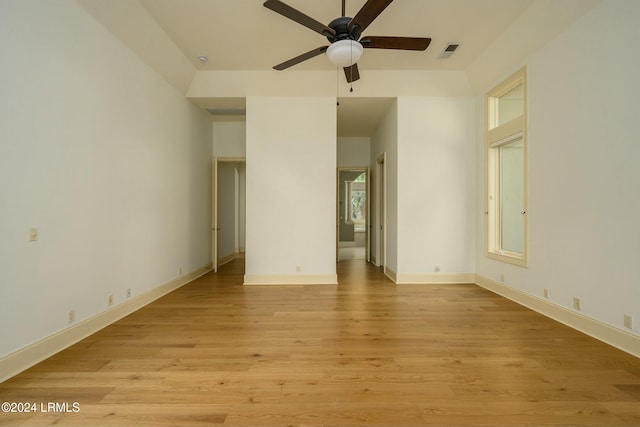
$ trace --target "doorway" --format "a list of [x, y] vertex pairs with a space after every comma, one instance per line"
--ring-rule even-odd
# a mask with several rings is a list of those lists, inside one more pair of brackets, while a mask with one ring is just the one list
[[214, 271], [217, 272], [219, 267], [238, 258], [244, 258], [245, 249], [246, 211], [246, 162], [244, 158], [213, 158], [212, 179], [212, 263]]
[[370, 261], [369, 228], [370, 205], [369, 198], [369, 175], [368, 168], [339, 168], [337, 178], [338, 187], [337, 192], [337, 261], [351, 259]]
[[386, 196], [386, 153], [384, 153], [376, 160], [376, 204], [375, 208], [376, 216], [375, 232], [376, 246], [375, 265], [382, 266], [386, 275], [386, 241], [387, 211], [386, 207], [387, 203]]

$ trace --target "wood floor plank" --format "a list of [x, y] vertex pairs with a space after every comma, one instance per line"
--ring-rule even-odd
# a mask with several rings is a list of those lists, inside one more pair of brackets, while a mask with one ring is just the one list
[[640, 426], [640, 360], [479, 287], [468, 284], [440, 285], [394, 285], [378, 269], [357, 260], [338, 263], [340, 285], [242, 287], [244, 265], [240, 259], [171, 293], [0, 385], [0, 402], [78, 402], [80, 412], [0, 413], [0, 426], [199, 426], [299, 426], [556, 425], [597, 426]]

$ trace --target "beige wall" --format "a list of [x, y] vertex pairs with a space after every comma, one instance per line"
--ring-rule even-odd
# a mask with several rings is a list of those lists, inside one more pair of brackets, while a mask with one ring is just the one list
[[[529, 268], [523, 268], [488, 259], [484, 254], [484, 172], [483, 129], [484, 99], [482, 95], [477, 97], [476, 192], [476, 272], [483, 277], [498, 282], [503, 278], [509, 288], [543, 300], [544, 288], [549, 292], [548, 302], [571, 311], [574, 297], [581, 299], [582, 315], [639, 337], [640, 302], [640, 273], [637, 267], [640, 251], [638, 216], [640, 212], [640, 170], [637, 166], [640, 150], [637, 128], [640, 93], [636, 72], [640, 65], [640, 51], [627, 48], [640, 43], [637, 19], [640, 14], [640, 2], [617, 0], [602, 2], [550, 42], [512, 66], [507, 72], [515, 72], [521, 65], [526, 65], [529, 78]], [[637, 322], [633, 330], [623, 327], [623, 314], [632, 315]], [[506, 70], [496, 70], [494, 78], [499, 79]], [[494, 80], [485, 91], [499, 81]]]
[[[80, 7], [75, 1], [0, 1], [0, 86], [0, 195], [0, 324], [13, 326], [3, 332], [0, 342], [0, 357], [70, 327], [68, 313], [75, 310], [75, 324], [108, 310], [108, 295], [112, 295], [115, 307], [125, 301], [130, 288], [133, 297], [149, 292], [185, 274], [205, 266], [210, 261], [211, 127], [208, 118]], [[37, 226], [40, 238], [35, 242], [27, 242], [28, 228]]]
[[335, 251], [336, 247], [335, 219], [336, 205], [336, 98], [326, 97], [248, 97], [247, 102], [247, 184], [246, 283], [294, 282], [299, 283], [336, 283]]

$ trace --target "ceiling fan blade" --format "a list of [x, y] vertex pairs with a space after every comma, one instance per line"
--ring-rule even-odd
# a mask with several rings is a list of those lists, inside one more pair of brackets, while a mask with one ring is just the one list
[[360, 78], [359, 72], [357, 64], [355, 64], [349, 67], [344, 67], [344, 71], [348, 83], [361, 79]]
[[357, 39], [360, 35], [378, 16], [387, 6], [393, 2], [393, 0], [367, 0], [367, 1], [357, 14], [352, 19], [349, 24], [349, 29], [352, 35]]
[[275, 66], [273, 68], [280, 71], [307, 60], [326, 52], [328, 46], [323, 46], [302, 54], [289, 60]]
[[363, 46], [365, 48], [390, 49], [406, 50], [423, 51], [427, 49], [431, 41], [431, 38], [405, 37], [396, 37], [374, 36], [365, 36], [359, 41]]
[[331, 28], [321, 23], [301, 12], [278, 0], [266, 0], [263, 5], [277, 13], [319, 33], [324, 36], [335, 36], [335, 31]]

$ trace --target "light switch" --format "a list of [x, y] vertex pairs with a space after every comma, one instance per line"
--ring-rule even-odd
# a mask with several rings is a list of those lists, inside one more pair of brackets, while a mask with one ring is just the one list
[[29, 231], [29, 240], [30, 242], [37, 241], [38, 239], [38, 229], [36, 228], [30, 228]]

